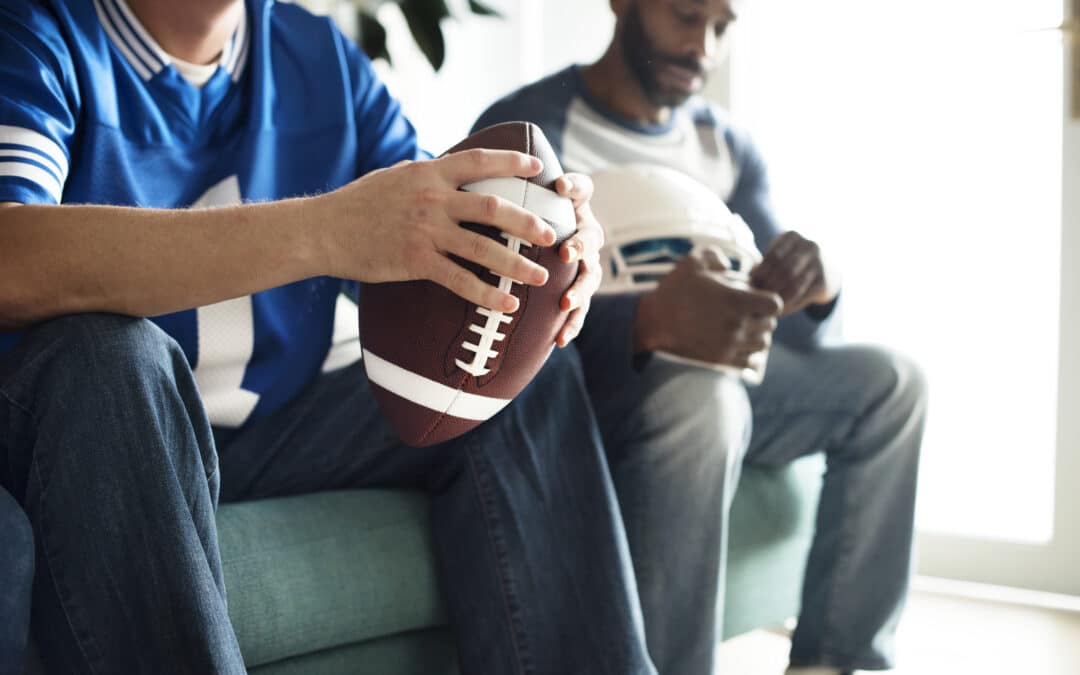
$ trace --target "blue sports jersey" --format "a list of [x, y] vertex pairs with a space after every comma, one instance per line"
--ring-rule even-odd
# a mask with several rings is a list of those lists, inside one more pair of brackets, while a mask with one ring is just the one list
[[[373, 72], [369, 61], [325, 18], [316, 17], [294, 5], [248, 0], [244, 19], [226, 45], [218, 70], [201, 89], [184, 80], [123, 0], [6, 0], [0, 8], [0, 201], [34, 204], [84, 203], [166, 208], [219, 206], [330, 191], [371, 170], [421, 156], [413, 128]], [[355, 284], [319, 277], [224, 302], [151, 319], [179, 342], [192, 366], [213, 424], [235, 427], [268, 414], [292, 399], [317, 373], [350, 363], [359, 357], [355, 308], [339, 292]], [[20, 336], [0, 333], [0, 353], [12, 349]]]

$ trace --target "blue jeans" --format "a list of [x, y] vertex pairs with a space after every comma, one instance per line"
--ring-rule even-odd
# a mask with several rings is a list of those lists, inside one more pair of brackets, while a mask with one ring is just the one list
[[0, 675], [19, 675], [23, 672], [30, 616], [30, 603], [34, 564], [33, 538], [30, 526], [20, 507], [5, 490], [0, 489]]
[[792, 665], [818, 665], [846, 669], [885, 669], [893, 664], [893, 635], [907, 592], [911, 570], [917, 465], [926, 408], [925, 384], [917, 367], [899, 356], [879, 348], [846, 346], [799, 352], [778, 344], [771, 349], [765, 381], [750, 389], [730, 376], [653, 359], [640, 373], [612, 364], [601, 351], [583, 353], [590, 393], [595, 405], [626, 526], [644, 613], [649, 652], [663, 675], [706, 675], [713, 671], [715, 642], [722, 631], [727, 517], [742, 463], [775, 468], [807, 454], [824, 451], [827, 463], [814, 538], [803, 586], [802, 606], [790, 656]]
[[33, 330], [17, 350], [0, 360], [0, 447], [4, 480], [22, 500], [34, 529], [40, 561], [34, 593], [34, 634], [49, 670], [66, 673], [244, 673], [243, 661], [227, 613], [214, 516], [219, 498], [244, 499], [359, 486], [406, 486], [430, 492], [434, 540], [444, 594], [459, 647], [462, 671], [472, 674], [656, 673], [646, 654], [636, 590], [615, 497], [574, 351], [558, 349], [530, 387], [496, 418], [454, 442], [420, 450], [400, 446], [377, 413], [360, 364], [320, 376], [301, 396], [270, 418], [237, 431], [213, 430], [206, 419], [188, 363], [176, 343], [149, 321], [106, 315], [87, 315], [53, 320]]

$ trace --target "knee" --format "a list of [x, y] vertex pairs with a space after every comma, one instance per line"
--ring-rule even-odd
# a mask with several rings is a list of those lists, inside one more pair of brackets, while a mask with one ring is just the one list
[[888, 408], [908, 417], [920, 417], [925, 414], [928, 397], [928, 388], [925, 376], [920, 366], [909, 357], [888, 349], [873, 346], [851, 347], [849, 365], [852, 375], [858, 378], [868, 392], [873, 392]]
[[690, 466], [706, 463], [740, 463], [749, 443], [752, 417], [750, 404], [745, 387], [738, 378], [706, 369], [664, 364], [663, 371], [651, 387], [641, 408], [648, 433], [654, 437], [653, 450], [669, 457], [682, 457]]
[[81, 314], [62, 317], [46, 322], [33, 329], [30, 338], [38, 347], [36, 354], [40, 366], [39, 377], [58, 378], [69, 386], [88, 387], [97, 394], [108, 394], [109, 388], [130, 386], [132, 381], [145, 382], [161, 376], [175, 377], [176, 370], [188, 368], [186, 358], [179, 346], [169, 335], [148, 320], [112, 314]]
[[144, 446], [143, 438], [165, 436], [183, 441], [195, 435], [207, 452], [202, 461], [212, 463], [209, 448], [210, 430], [187, 359], [176, 341], [149, 320], [106, 314], [84, 314], [58, 318], [39, 325], [26, 337], [30, 352], [17, 377], [6, 391], [30, 410], [37, 429], [51, 429], [48, 443], [41, 433], [32, 450], [40, 462], [44, 448], [64, 447], [64, 452], [49, 452], [55, 461], [45, 462], [48, 474], [61, 467], [71, 467], [72, 472], [100, 460], [115, 463], [123, 451], [129, 453], [126, 462], [159, 462], [162, 458]]

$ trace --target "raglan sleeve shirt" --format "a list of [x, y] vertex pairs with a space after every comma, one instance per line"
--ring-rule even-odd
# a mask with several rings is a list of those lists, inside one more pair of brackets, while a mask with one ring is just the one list
[[79, 99], [70, 53], [55, 22], [47, 11], [32, 3], [13, 2], [0, 7], [0, 202], [14, 202], [26, 204], [58, 204], [62, 202], [64, 187], [72, 160], [71, 149], [77, 130]]

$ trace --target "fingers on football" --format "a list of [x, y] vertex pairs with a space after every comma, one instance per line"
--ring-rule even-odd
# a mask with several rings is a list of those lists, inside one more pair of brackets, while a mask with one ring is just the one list
[[554, 230], [545, 222], [537, 216], [505, 199], [492, 195], [459, 191], [448, 196], [447, 211], [451, 218], [459, 222], [472, 222], [496, 227], [510, 235], [523, 239], [533, 244], [545, 246], [553, 244], [556, 237]]
[[560, 245], [559, 256], [563, 262], [568, 263], [579, 260], [590, 251], [597, 252], [601, 249], [604, 243], [604, 235], [602, 229], [598, 225], [584, 227]]
[[586, 204], [592, 196], [594, 192], [594, 185], [591, 178], [585, 174], [569, 173], [557, 179], [555, 186], [556, 192], [562, 196], [570, 198], [574, 204], [575, 208], [579, 208]]
[[571, 287], [564, 294], [560, 302], [560, 308], [564, 311], [575, 310], [590, 298], [599, 288], [602, 278], [598, 256], [593, 256], [579, 263], [579, 273]]
[[505, 177], [531, 178], [539, 174], [543, 167], [539, 159], [519, 152], [503, 150], [473, 149], [450, 154], [437, 160], [447, 177], [455, 187], [488, 178]]
[[463, 228], [453, 228], [445, 246], [446, 251], [462, 258], [481, 265], [496, 275], [508, 277], [520, 283], [536, 286], [544, 285], [548, 278], [548, 272], [543, 267], [512, 251], [498, 241], [491, 238]]
[[560, 331], [556, 341], [558, 346], [561, 348], [568, 346], [581, 332], [589, 307], [589, 303], [587, 302], [582, 306], [572, 311], [569, 315], [566, 322]]
[[432, 253], [427, 266], [429, 270], [428, 279], [443, 286], [469, 302], [500, 312], [513, 312], [518, 308], [519, 302], [514, 296], [484, 282], [473, 273], [440, 254]]

